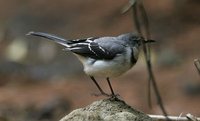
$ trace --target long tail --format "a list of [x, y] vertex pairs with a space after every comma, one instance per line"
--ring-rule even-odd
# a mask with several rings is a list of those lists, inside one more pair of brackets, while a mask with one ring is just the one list
[[67, 44], [73, 43], [71, 41], [58, 37], [57, 36], [46, 33], [40, 32], [32, 32], [34, 31], [30, 32], [26, 35], [28, 35], [37, 36], [45, 38], [53, 41], [64, 46], [69, 47], [69, 45]]

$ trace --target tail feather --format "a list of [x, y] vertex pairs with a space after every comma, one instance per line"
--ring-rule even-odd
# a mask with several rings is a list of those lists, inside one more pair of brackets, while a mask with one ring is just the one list
[[73, 43], [72, 42], [68, 40], [58, 37], [54, 35], [49, 34], [41, 32], [29, 32], [27, 35], [37, 36], [45, 38], [53, 41], [64, 46], [69, 47], [68, 43], [69, 44]]

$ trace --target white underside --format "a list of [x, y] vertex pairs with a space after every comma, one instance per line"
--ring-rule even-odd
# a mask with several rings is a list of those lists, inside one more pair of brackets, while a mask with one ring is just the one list
[[94, 59], [90, 58], [85, 58], [81, 56], [77, 55], [77, 56], [83, 64], [85, 73], [88, 75], [92, 76], [107, 77], [114, 77], [119, 76], [129, 70], [133, 65], [132, 63], [131, 65], [130, 58], [131, 50], [127, 50], [129, 51], [126, 54], [122, 55], [118, 55], [113, 59], [115, 60], [100, 60], [94, 61]]
[[114, 62], [116, 63], [109, 61], [100, 60], [98, 61], [97, 61], [93, 64], [92, 65], [88, 64], [87, 63], [85, 67], [84, 65], [84, 70], [86, 74], [93, 76], [111, 77], [119, 76], [120, 75], [125, 72], [131, 68], [131, 65], [126, 64], [122, 63], [120, 63]]

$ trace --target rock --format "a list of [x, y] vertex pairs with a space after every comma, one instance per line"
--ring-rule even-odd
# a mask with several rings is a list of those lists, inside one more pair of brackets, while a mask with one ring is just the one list
[[93, 102], [92, 104], [87, 106], [83, 108], [77, 109], [73, 111], [69, 114], [62, 118], [60, 121], [154, 121], [149, 116], [133, 108], [128, 105], [123, 101], [118, 99], [108, 98], [110, 99], [106, 99], [98, 101]]

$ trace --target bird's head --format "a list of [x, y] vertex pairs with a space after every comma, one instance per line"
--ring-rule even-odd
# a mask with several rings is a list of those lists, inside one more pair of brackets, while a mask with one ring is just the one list
[[120, 36], [122, 40], [123, 39], [128, 45], [137, 46], [141, 46], [142, 44], [143, 41], [144, 43], [144, 44], [156, 42], [155, 40], [150, 40], [152, 39], [146, 40], [141, 36], [138, 35], [134, 33], [128, 33], [126, 34], [120, 35], [119, 38]]

